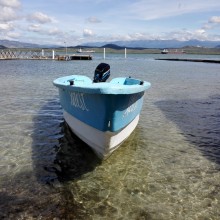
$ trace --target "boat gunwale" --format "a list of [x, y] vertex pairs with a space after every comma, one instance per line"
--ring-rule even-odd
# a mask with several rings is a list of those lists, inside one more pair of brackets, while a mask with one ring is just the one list
[[[142, 92], [149, 88], [152, 85], [148, 82], [133, 78], [121, 77], [115, 78], [111, 81], [110, 82], [106, 82], [94, 83], [92, 81], [89, 77], [83, 76], [78, 75], [82, 77], [82, 81], [86, 78], [87, 82], [78, 82], [77, 84], [70, 85], [70, 81], [73, 80], [74, 82], [74, 77], [78, 76], [77, 75], [71, 75], [73, 76], [68, 76], [57, 78], [57, 79], [53, 81], [53, 83], [56, 87], [69, 90], [70, 91], [76, 92], [80, 92], [94, 94], [110, 94], [114, 95], [125, 94], [132, 94]], [[116, 81], [117, 79], [120, 80], [134, 80], [140, 84], [134, 83], [136, 84], [129, 84], [113, 83], [112, 81]]]

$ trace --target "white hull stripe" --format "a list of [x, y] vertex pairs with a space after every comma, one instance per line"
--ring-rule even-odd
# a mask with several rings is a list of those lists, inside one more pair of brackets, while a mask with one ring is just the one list
[[67, 122], [71, 129], [77, 136], [91, 147], [100, 158], [104, 158], [111, 154], [114, 150], [118, 148], [123, 141], [130, 135], [137, 125], [139, 120], [139, 115], [137, 115], [135, 119], [129, 124], [121, 130], [117, 132], [108, 132], [110, 131], [104, 132], [96, 129], [82, 122], [71, 115], [65, 111], [64, 112], [64, 118], [66, 122]]

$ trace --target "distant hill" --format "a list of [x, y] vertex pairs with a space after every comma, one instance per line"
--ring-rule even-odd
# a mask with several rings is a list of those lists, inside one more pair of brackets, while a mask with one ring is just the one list
[[[103, 48], [109, 48], [117, 50], [121, 50], [125, 48], [125, 46], [119, 46], [115, 44], [106, 44], [100, 47]], [[141, 47], [127, 47], [127, 49], [131, 49], [142, 50], [146, 48]]]
[[[100, 46], [95, 46], [95, 48], [108, 48], [118, 50], [124, 50], [125, 47], [116, 45], [117, 44], [105, 44], [105, 45], [98, 47]], [[71, 48], [80, 49], [80, 48], [83, 49], [94, 48], [94, 46], [80, 45], [76, 45], [78, 46], [71, 46], [67, 48]], [[126, 48], [129, 49], [133, 49], [142, 50], [146, 48], [139, 47], [135, 48], [131, 47], [132, 48], [128, 47]], [[59, 47], [62, 48], [64, 47]]]
[[0, 44], [5, 47], [10, 48], [37, 48], [40, 46], [37, 44], [33, 44], [27, 43], [16, 41], [4, 40], [0, 40]]
[[[99, 48], [109, 48], [118, 50], [123, 49], [125, 48], [120, 46], [119, 46], [115, 44], [106, 44], [100, 47], [96, 47]], [[81, 49], [79, 48], [83, 49], [94, 48], [93, 46], [82, 45], [78, 45], [76, 46], [72, 46], [67, 48], [72, 48]]]
[[115, 44], [106, 44], [100, 47], [103, 48], [109, 48], [118, 50], [122, 49], [122, 47]]
[[56, 48], [59, 46], [55, 45], [43, 45], [28, 43], [16, 41], [4, 40], [0, 40], [0, 45], [7, 48]]
[[[188, 46], [203, 47], [214, 48], [219, 45], [220, 45], [220, 41], [207, 41], [191, 40], [187, 41], [169, 40], [136, 40], [132, 41], [119, 41], [111, 42], [111, 44], [119, 46], [125, 48], [123, 47], [132, 48], [158, 48], [162, 49], [163, 48], [180, 48]], [[82, 44], [85, 46], [96, 47], [104, 47], [104, 45], [108, 45], [110, 43], [108, 42], [93, 42], [91, 43]]]
[[5, 49], [8, 48], [2, 45], [0, 45], [0, 49]]
[[[169, 40], [136, 40], [132, 41], [126, 41], [104, 42], [93, 42], [75, 46], [70, 46], [67, 48], [83, 48], [81, 49], [88, 48], [100, 47], [103, 48], [110, 48], [118, 50], [126, 48], [131, 49], [140, 49], [138, 50], [147, 49], [156, 49], [173, 48], [194, 47], [198, 47], [198, 48], [202, 47], [213, 48], [220, 48], [220, 41], [207, 41], [191, 40], [187, 41]], [[0, 40], [0, 46], [1, 49], [8, 48], [57, 48], [62, 48], [65, 46], [61, 45], [44, 45], [34, 44], [16, 41], [4, 40]]]

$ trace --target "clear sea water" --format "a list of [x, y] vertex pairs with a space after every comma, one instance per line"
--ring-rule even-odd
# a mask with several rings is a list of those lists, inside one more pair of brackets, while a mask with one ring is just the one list
[[72, 134], [63, 119], [57, 88], [52, 85], [52, 81], [58, 77], [74, 74], [82, 74], [92, 77], [95, 69], [99, 63], [104, 61], [101, 54], [95, 54], [93, 61], [46, 61], [30, 60], [0, 61], [0, 219], [51, 219], [55, 220], [64, 219], [116, 219], [120, 220], [129, 219], [161, 219], [165, 220], [172, 219], [220, 219], [220, 64], [160, 61], [153, 58], [174, 57], [213, 59], [220, 59], [218, 56], [173, 55], [127, 55], [126, 61], [123, 55], [106, 54], [106, 61], [111, 67], [111, 78], [118, 76], [133, 76], [151, 82], [152, 86], [146, 93], [140, 120], [138, 126], [126, 142], [105, 161], [100, 162], [89, 147]]

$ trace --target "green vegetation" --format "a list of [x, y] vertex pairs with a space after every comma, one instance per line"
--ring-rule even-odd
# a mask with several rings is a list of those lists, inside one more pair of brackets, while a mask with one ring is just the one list
[[188, 54], [197, 54], [212, 55], [220, 55], [220, 49], [219, 47], [213, 48], [196, 47], [195, 47], [183, 47], [185, 48], [181, 48]]

